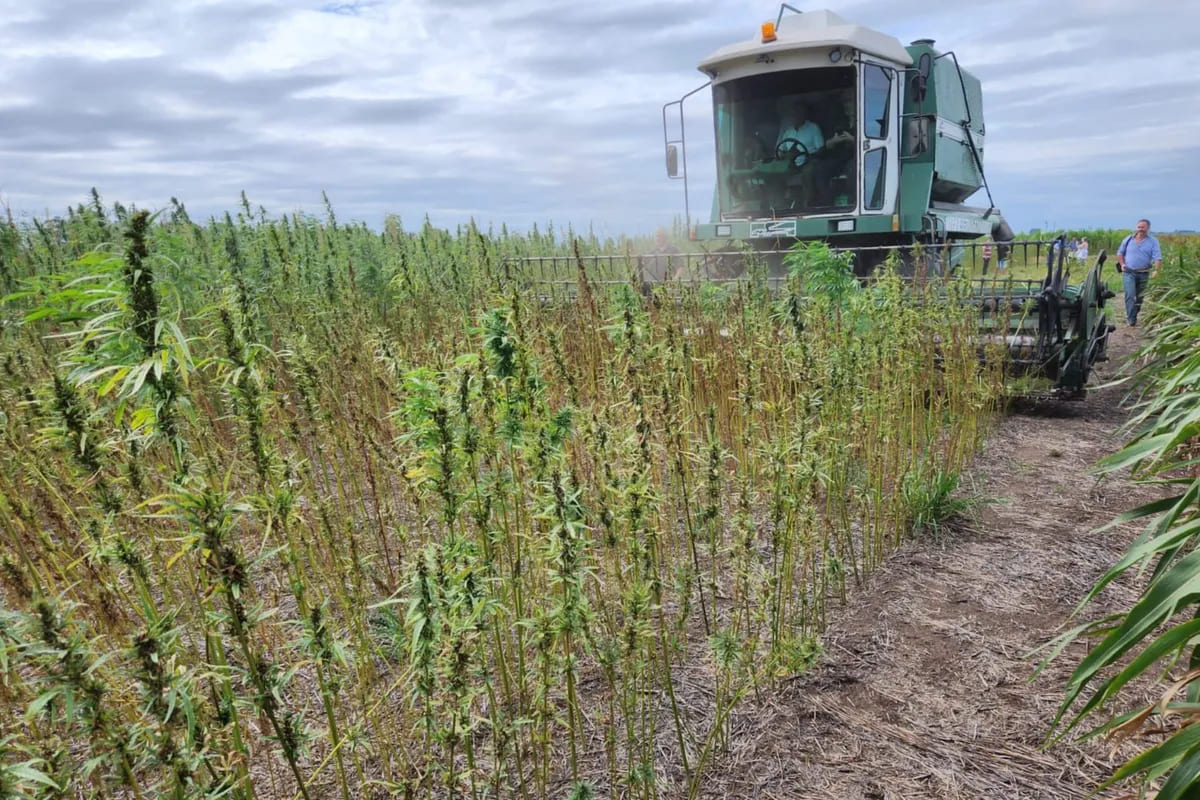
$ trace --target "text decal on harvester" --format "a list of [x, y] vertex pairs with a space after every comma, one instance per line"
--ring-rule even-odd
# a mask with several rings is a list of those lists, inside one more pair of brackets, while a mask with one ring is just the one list
[[795, 236], [797, 228], [796, 220], [780, 220], [761, 222], [751, 222], [750, 229], [750, 238], [761, 238], [783, 236]]

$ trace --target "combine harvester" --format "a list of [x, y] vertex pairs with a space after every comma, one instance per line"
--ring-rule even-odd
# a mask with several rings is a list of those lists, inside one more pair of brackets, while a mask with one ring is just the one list
[[[608, 257], [522, 259], [513, 267], [542, 292], [573, 292], [573, 275], [582, 268], [597, 285], [607, 281], [744, 280], [748, 256], [765, 266], [768, 280], [776, 284], [786, 276], [785, 254], [796, 242], [819, 241], [848, 254], [855, 274], [864, 279], [893, 254], [903, 275], [925, 278], [951, 276], [969, 256], [976, 263], [983, 236], [1040, 264], [1044, 252], [1047, 273], [1041, 281], [976, 281], [973, 297], [981, 313], [981, 341], [1007, 344], [1013, 373], [1047, 379], [1059, 396], [1082, 397], [1092, 364], [1104, 358], [1110, 327], [1103, 308], [1110, 294], [1100, 276], [1106, 258], [1101, 252], [1081, 285], [1071, 286], [1062, 242], [1018, 242], [993, 201], [984, 171], [985, 132], [980, 81], [960, 66], [954, 52], [937, 52], [931, 39], [904, 46], [894, 37], [847, 21], [830, 11], [803, 13], [783, 3], [775, 21], [763, 23], [757, 36], [719, 49], [698, 65], [709, 81], [662, 108], [667, 176], [682, 182], [685, 214], [697, 253], [644, 255], [633, 260]], [[684, 102], [706, 89], [711, 89], [717, 177], [709, 221], [691, 225]], [[988, 200], [986, 208], [965, 203], [982, 189]]]

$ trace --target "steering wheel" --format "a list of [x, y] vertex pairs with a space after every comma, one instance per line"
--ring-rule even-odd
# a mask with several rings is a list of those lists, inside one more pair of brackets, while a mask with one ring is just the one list
[[[790, 161], [793, 167], [800, 166], [809, 159], [810, 152], [806, 145], [796, 139], [791, 137], [787, 137], [779, 141], [776, 146], [775, 155], [776, 159], [785, 159]], [[796, 164], [796, 159], [802, 156], [804, 157], [804, 161], [799, 165]]]

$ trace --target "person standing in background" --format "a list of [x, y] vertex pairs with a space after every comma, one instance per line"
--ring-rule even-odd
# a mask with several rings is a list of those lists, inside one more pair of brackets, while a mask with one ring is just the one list
[[1150, 234], [1150, 220], [1142, 219], [1137, 222], [1134, 233], [1127, 236], [1118, 249], [1117, 256], [1118, 272], [1123, 273], [1123, 286], [1127, 323], [1132, 327], [1136, 327], [1138, 314], [1142, 304], [1149, 279], [1156, 276], [1162, 261], [1161, 249], [1157, 239]]
[[999, 243], [996, 248], [997, 264], [997, 273], [1002, 272], [1007, 269], [1010, 250], [1010, 245], [1003, 243]]
[[992, 254], [992, 244], [990, 238], [984, 242], [981, 249], [982, 261], [982, 275], [987, 275], [988, 270]]
[[641, 274], [642, 280], [651, 283], [659, 283], [674, 277], [681, 267], [685, 259], [680, 256], [681, 251], [670, 241], [667, 229], [663, 227], [657, 227], [654, 236], [655, 247], [651, 251], [638, 258], [638, 263]]

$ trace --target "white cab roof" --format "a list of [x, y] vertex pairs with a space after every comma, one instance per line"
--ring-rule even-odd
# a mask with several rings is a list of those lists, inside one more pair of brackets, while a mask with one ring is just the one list
[[785, 15], [776, 31], [776, 41], [763, 43], [760, 34], [748, 40], [722, 47], [699, 64], [699, 69], [704, 72], [719, 71], [728, 63], [766, 54], [779, 54], [796, 50], [847, 47], [905, 66], [912, 65], [912, 59], [901, 43], [894, 37], [850, 22], [828, 10]]

